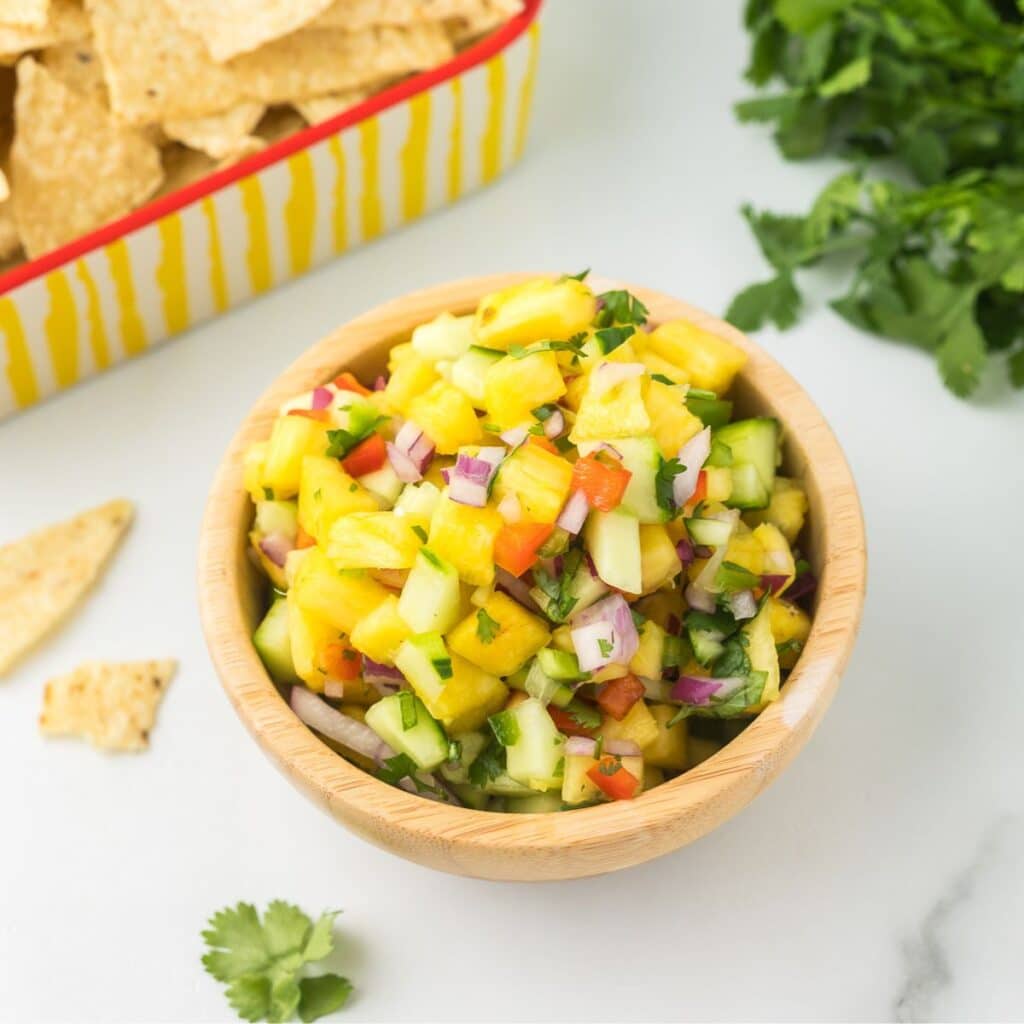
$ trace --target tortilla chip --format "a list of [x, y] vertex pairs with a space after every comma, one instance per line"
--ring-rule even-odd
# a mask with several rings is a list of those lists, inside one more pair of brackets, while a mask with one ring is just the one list
[[14, 63], [20, 54], [59, 43], [87, 37], [89, 33], [89, 22], [81, 6], [71, 0], [52, 0], [47, 20], [41, 27], [20, 27], [16, 25], [0, 24], [0, 55], [0, 62]]
[[523, 5], [521, 0], [336, 0], [312, 23], [311, 28], [334, 28], [354, 31], [380, 25], [403, 26], [432, 21], [437, 22], [454, 18], [473, 20], [487, 17], [500, 23], [521, 12]]
[[3, 170], [0, 168], [0, 203], [6, 201], [10, 196], [10, 189], [8, 180]]
[[89, 98], [105, 108], [109, 108], [109, 99], [101, 65], [90, 37], [62, 43], [45, 48], [38, 58], [51, 74], [73, 90]]
[[474, 11], [468, 9], [463, 13], [450, 16], [445, 22], [454, 45], [460, 48], [493, 31], [512, 18], [522, 12], [523, 4], [518, 0], [483, 0]]
[[435, 66], [452, 56], [453, 46], [441, 26], [432, 24], [406, 29], [371, 29], [361, 32], [300, 30], [221, 65], [212, 60], [199, 37], [180, 27], [163, 0], [88, 0], [98, 52], [102, 61], [114, 112], [126, 121], [137, 124], [203, 116], [251, 99], [269, 105], [363, 86], [369, 82]]
[[215, 159], [230, 158], [244, 151], [251, 142], [252, 132], [265, 112], [265, 105], [257, 102], [243, 102], [226, 111], [201, 118], [170, 120], [163, 122], [163, 128], [167, 136], [192, 148], [206, 153]]
[[168, 0], [168, 4], [180, 25], [189, 32], [199, 37], [214, 60], [222, 63], [240, 54], [249, 52], [271, 41], [296, 31], [314, 18], [330, 5], [332, 0], [232, 0]]
[[14, 26], [38, 29], [43, 28], [47, 22], [50, 0], [0, 0], [0, 24], [7, 26]]
[[159, 151], [136, 131], [125, 127], [94, 101], [68, 88], [32, 58], [26, 58], [18, 64], [18, 89], [15, 100], [16, 136], [12, 147], [13, 213], [23, 244], [30, 257], [44, 253], [134, 209], [152, 195], [162, 179]]
[[96, 661], [84, 663], [70, 673], [50, 680], [46, 684], [39, 726], [42, 733], [48, 736], [74, 736], [86, 739], [95, 747], [108, 750], [135, 752], [147, 749], [158, 705], [174, 674], [176, 661], [162, 660], [115, 663]]
[[295, 102], [294, 106], [307, 124], [316, 124], [327, 120], [361, 102], [378, 89], [356, 89], [342, 92], [332, 93]]
[[17, 255], [21, 249], [21, 241], [11, 211], [10, 201], [0, 204], [0, 261], [6, 261]]
[[130, 502], [119, 499], [85, 512], [70, 520], [50, 526], [0, 548], [0, 676], [6, 673], [17, 660], [68, 617], [99, 577], [119, 543], [132, 518], [133, 508]]

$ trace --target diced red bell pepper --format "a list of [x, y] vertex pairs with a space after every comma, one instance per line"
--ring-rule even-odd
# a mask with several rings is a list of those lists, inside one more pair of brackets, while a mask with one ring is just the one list
[[706, 471], [702, 469], [699, 473], [695, 490], [693, 494], [686, 503], [685, 508], [690, 510], [705, 499], [707, 494], [707, 475]]
[[328, 675], [335, 679], [346, 681], [358, 678], [362, 670], [362, 657], [360, 653], [344, 642], [336, 642], [328, 645], [324, 650], [322, 661], [323, 667]]
[[361, 442], [342, 459], [342, 466], [351, 477], [358, 477], [381, 468], [386, 460], [387, 454], [385, 441], [381, 435], [374, 433]]
[[316, 542], [315, 538], [309, 534], [299, 525], [296, 538], [296, 548], [303, 549], [315, 546]]
[[288, 415], [311, 419], [320, 422], [325, 423], [330, 421], [330, 416], [328, 411], [324, 409], [293, 409], [288, 411]]
[[496, 536], [494, 546], [494, 562], [518, 578], [539, 559], [539, 550], [552, 534], [553, 524], [538, 523], [524, 520], [516, 523], [505, 524]]
[[604, 512], [610, 512], [619, 505], [632, 475], [627, 469], [609, 466], [592, 456], [587, 456], [576, 460], [573, 471], [573, 489], [582, 490], [590, 506]]
[[592, 738], [595, 730], [581, 726], [570, 713], [553, 705], [548, 705], [547, 710], [558, 731], [567, 736], [579, 736]]
[[604, 755], [601, 760], [587, 771], [588, 778], [612, 800], [630, 799], [635, 796], [639, 787], [639, 780], [630, 772], [622, 766], [621, 761], [610, 755]]
[[543, 435], [534, 434], [530, 434], [527, 438], [528, 443], [535, 445], [553, 454], [560, 454], [559, 450], [552, 440]]
[[613, 679], [605, 683], [596, 697], [596, 703], [606, 714], [617, 721], [621, 721], [644, 695], [646, 691], [642, 682], [634, 674], [627, 674], [621, 677]]
[[346, 371], [338, 375], [333, 382], [337, 389], [351, 391], [363, 395], [368, 395], [372, 392], [363, 385], [360, 382], [351, 372]]

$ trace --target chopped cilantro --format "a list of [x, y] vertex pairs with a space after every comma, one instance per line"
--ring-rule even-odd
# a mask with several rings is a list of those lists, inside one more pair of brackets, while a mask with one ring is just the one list
[[747, 677], [751, 671], [751, 664], [747, 651], [748, 639], [746, 633], [738, 632], [725, 641], [723, 651], [715, 661], [712, 670], [712, 676], [716, 678], [737, 677]]
[[635, 329], [632, 325], [607, 327], [596, 331], [594, 336], [601, 350], [605, 354], [612, 352], [628, 340], [635, 333]]
[[477, 619], [476, 634], [483, 644], [488, 644], [492, 643], [498, 634], [501, 628], [501, 624], [490, 616], [484, 608], [480, 608], [477, 612]]
[[522, 359], [537, 353], [548, 351], [568, 351], [579, 357], [583, 350], [582, 346], [586, 336], [584, 331], [567, 340], [548, 340], [539, 342], [526, 346], [515, 344], [509, 346], [508, 355], [514, 359]]
[[506, 763], [506, 756], [504, 748], [495, 738], [491, 738], [488, 743], [470, 766], [468, 770], [469, 781], [475, 786], [483, 787], [489, 782], [497, 778], [505, 771]]
[[576, 274], [564, 274], [560, 280], [564, 281], [569, 280], [584, 281], [590, 273], [590, 268], [587, 268]]
[[642, 325], [646, 323], [649, 311], [641, 301], [629, 292], [624, 290], [614, 290], [599, 294], [598, 298], [603, 302], [603, 306], [596, 319], [597, 326], [608, 326], [614, 323]]
[[349, 420], [348, 427], [327, 431], [328, 448], [325, 455], [334, 458], [342, 458], [375, 431], [378, 426], [390, 418], [380, 414], [370, 405], [352, 405], [349, 410]]
[[784, 642], [776, 645], [776, 651], [779, 656], [791, 652], [799, 654], [802, 650], [804, 645], [801, 641], [795, 638], [792, 638]]
[[572, 442], [565, 436], [562, 436], [555, 438], [553, 443], [560, 453], [566, 453], [574, 447]]
[[599, 772], [603, 775], [608, 776], [612, 776], [618, 773], [621, 768], [621, 758], [615, 755], [608, 755], [608, 757], [602, 756], [599, 762]]
[[651, 379], [670, 386], [675, 386], [677, 383], [665, 375], [660, 373], [655, 373], [651, 374]]
[[602, 719], [600, 712], [596, 708], [574, 696], [564, 710], [575, 722], [582, 729], [593, 729], [600, 726]]
[[411, 528], [418, 538], [425, 544], [429, 538], [427, 532], [420, 524], [413, 524]]
[[598, 638], [598, 644], [601, 655], [606, 658], [610, 656], [614, 648], [614, 644], [611, 641], [604, 638]]
[[418, 720], [418, 716], [415, 696], [411, 691], [403, 690], [396, 693], [399, 700], [401, 716], [401, 724], [404, 732], [415, 727]]
[[545, 404], [537, 407], [531, 410], [531, 414], [539, 421], [543, 423], [552, 415], [556, 407], [552, 404]]
[[265, 500], [274, 500], [274, 493], [273, 489], [268, 487], [264, 487], [263, 490]]
[[656, 501], [660, 509], [670, 516], [674, 516], [677, 511], [675, 503], [673, 482], [675, 477], [684, 472], [686, 468], [677, 458], [667, 459], [661, 458], [655, 480]]

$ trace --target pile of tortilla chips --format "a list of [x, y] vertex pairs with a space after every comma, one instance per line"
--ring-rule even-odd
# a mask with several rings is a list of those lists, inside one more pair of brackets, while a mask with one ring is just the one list
[[329, 118], [402, 77], [434, 67], [523, 9], [520, 0], [59, 0], [0, 0], [0, 271], [17, 262], [40, 255], [216, 169], [251, 154], [304, 125]]

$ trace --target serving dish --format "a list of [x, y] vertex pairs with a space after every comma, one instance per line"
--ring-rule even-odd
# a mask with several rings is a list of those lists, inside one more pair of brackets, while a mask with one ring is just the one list
[[711, 759], [634, 800], [548, 815], [493, 814], [431, 803], [388, 786], [340, 758], [299, 721], [269, 679], [250, 639], [262, 610], [263, 588], [245, 552], [252, 508], [242, 482], [242, 455], [249, 442], [266, 436], [281, 402], [348, 369], [369, 380], [384, 367], [390, 346], [406, 339], [413, 327], [448, 309], [459, 314], [471, 310], [483, 295], [538, 275], [512, 274], [469, 279], [411, 294], [372, 310], [322, 340], [281, 375], [253, 409], [230, 446], [214, 483], [203, 525], [199, 569], [200, 609], [210, 653], [233, 705], [262, 748], [300, 789], [358, 835], [408, 859], [442, 870], [489, 879], [550, 880], [598, 874], [651, 859], [699, 838], [736, 813], [781, 772], [810, 736], [832, 698], [857, 633], [865, 587], [866, 557], [860, 506], [849, 468], [832, 432], [805, 392], [776, 362], [733, 327], [667, 295], [620, 282], [594, 281], [595, 291], [626, 287], [647, 305], [653, 322], [683, 317], [743, 348], [751, 357], [731, 393], [740, 412], [772, 415], [780, 420], [786, 439], [786, 473], [803, 478], [811, 507], [803, 549], [819, 579], [811, 636], [780, 697]]
[[497, 179], [524, 152], [540, 48], [540, 0], [524, 0], [524, 12], [440, 67], [410, 77], [326, 121], [297, 131], [239, 162], [152, 201], [129, 214], [40, 257], [0, 273], [0, 419], [96, 374], [379, 235], [412, 221]]

